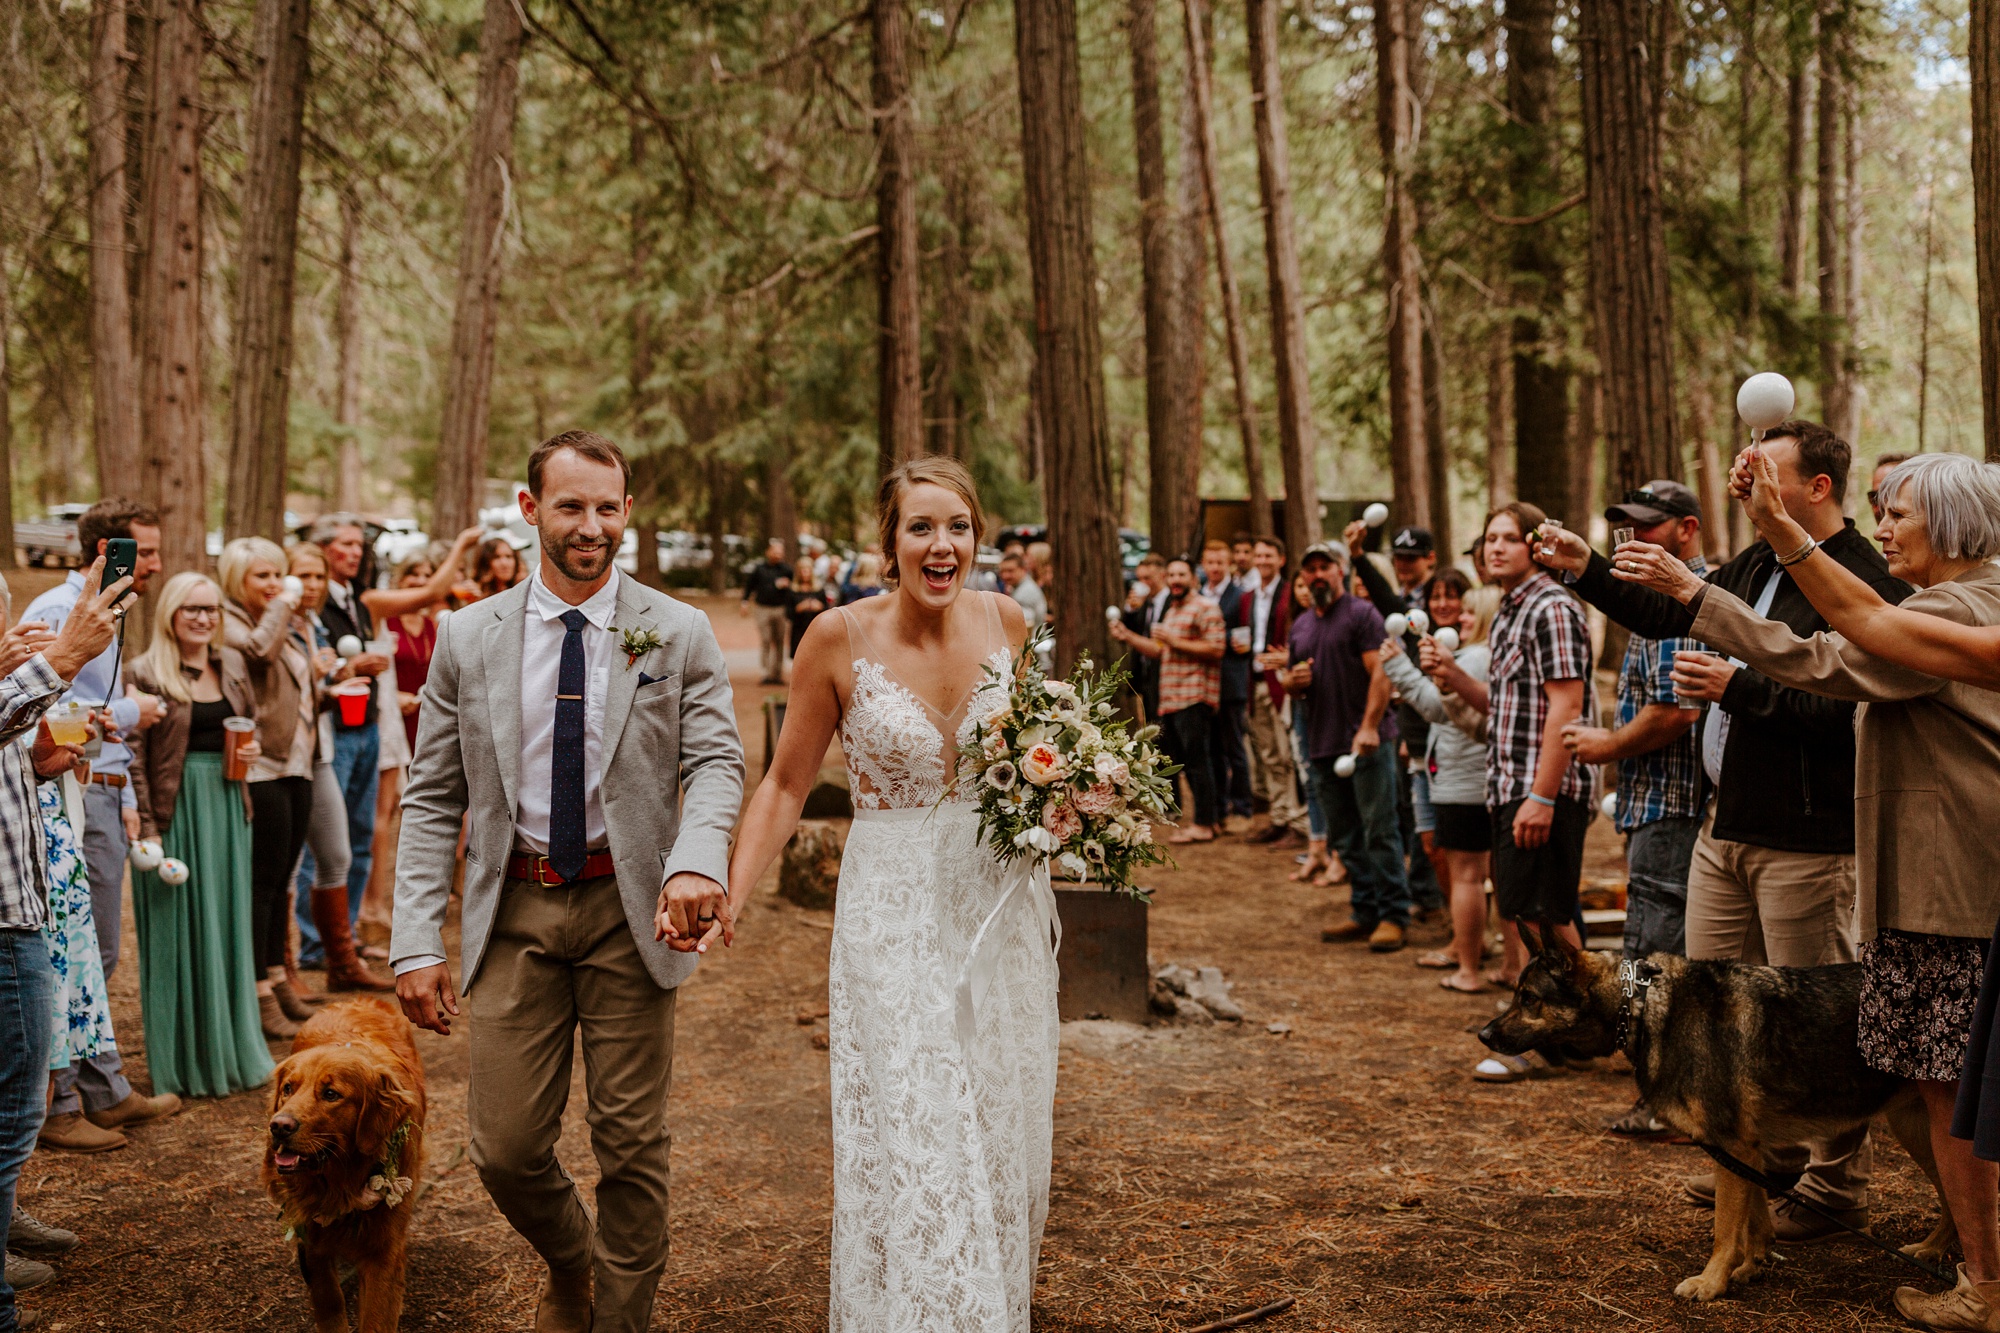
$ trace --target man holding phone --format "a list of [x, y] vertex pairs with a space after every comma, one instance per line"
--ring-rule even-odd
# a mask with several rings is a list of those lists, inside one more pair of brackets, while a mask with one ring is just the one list
[[[129, 843], [139, 835], [136, 795], [129, 781], [130, 751], [122, 740], [105, 733], [90, 763], [84, 794], [83, 854], [91, 887], [93, 913], [104, 974], [108, 981], [119, 961], [123, 874]], [[58, 1071], [39, 1145], [64, 1151], [94, 1153], [119, 1149], [127, 1143], [122, 1127], [174, 1114], [181, 1104], [171, 1093], [150, 1098], [133, 1090], [123, 1073], [121, 1056], [113, 1049]], [[131, 594], [142, 594], [162, 567], [159, 517], [153, 510], [128, 499], [107, 496], [78, 518], [78, 541], [86, 561], [106, 557], [105, 585], [116, 581], [111, 565], [130, 561]], [[156, 722], [164, 709], [157, 698], [125, 685], [117, 640], [77, 671], [62, 699], [108, 712], [116, 737], [128, 737]], [[86, 573], [77, 569], [26, 607], [21, 622], [41, 622], [58, 632], [84, 596]]]

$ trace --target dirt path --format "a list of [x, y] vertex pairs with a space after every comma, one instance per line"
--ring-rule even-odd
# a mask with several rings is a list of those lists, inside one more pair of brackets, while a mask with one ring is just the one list
[[[1447, 995], [1411, 958], [1318, 943], [1327, 895], [1285, 882], [1286, 857], [1233, 843], [1189, 851], [1178, 870], [1160, 875], [1151, 925], [1154, 958], [1224, 967], [1252, 1022], [1199, 1029], [1143, 1029], [1093, 1022], [1066, 1027], [1056, 1117], [1056, 1167], [1035, 1327], [1066, 1332], [1180, 1329], [1288, 1294], [1299, 1305], [1262, 1328], [1377, 1333], [1411, 1329], [1899, 1328], [1888, 1297], [1910, 1275], [1884, 1256], [1845, 1244], [1800, 1249], [1737, 1298], [1698, 1308], [1675, 1301], [1670, 1288], [1706, 1259], [1709, 1215], [1677, 1201], [1678, 1176], [1706, 1165], [1691, 1148], [1616, 1143], [1597, 1127], [1630, 1099], [1630, 1079], [1608, 1072], [1496, 1089], [1466, 1078], [1491, 998]], [[823, 1330], [830, 1177], [824, 1020], [796, 1021], [823, 1008], [830, 915], [790, 907], [765, 886], [732, 953], [705, 964], [682, 994], [674, 1091], [674, 1255], [655, 1310], [658, 1330]], [[264, 1094], [197, 1103], [174, 1121], [136, 1131], [130, 1149], [95, 1160], [37, 1153], [23, 1174], [23, 1206], [85, 1236], [56, 1281], [26, 1298], [58, 1330], [309, 1330], [306, 1299], [257, 1183]], [[517, 1330], [529, 1328], [540, 1264], [492, 1208], [469, 1165], [457, 1165], [424, 1198], [413, 1232], [406, 1329]], [[432, 1162], [448, 1164], [465, 1140], [465, 1039], [418, 1036], [430, 1075]], [[1904, 1241], [1928, 1229], [1933, 1203], [1908, 1159], [1890, 1143], [1877, 1146], [1877, 1230]], [[747, 623], [728, 611], [715, 617], [735, 672], [753, 773], [762, 762], [754, 650]], [[143, 1070], [134, 966], [113, 979], [114, 1009], [129, 1066]], [[578, 1076], [560, 1154], [580, 1180], [594, 1181]], [[1600, 822], [1596, 857], [1616, 857]]]

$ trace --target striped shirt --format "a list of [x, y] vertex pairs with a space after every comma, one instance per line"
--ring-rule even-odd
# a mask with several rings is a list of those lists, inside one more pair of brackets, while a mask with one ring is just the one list
[[[1692, 727], [1664, 747], [1619, 761], [1616, 829], [1625, 833], [1665, 818], [1686, 818], [1701, 815], [1703, 803], [1699, 728]], [[1681, 637], [1656, 640], [1634, 636], [1630, 639], [1621, 667], [1617, 703], [1617, 725], [1629, 725], [1643, 708], [1655, 704], [1678, 705], [1671, 677], [1676, 652], [1701, 649], [1699, 641]], [[1706, 574], [1703, 558], [1697, 554], [1687, 565], [1697, 575]]]
[[46, 918], [47, 864], [46, 837], [27, 743], [13, 744], [34, 726], [67, 687], [39, 653], [0, 681], [0, 750], [0, 930], [40, 930]]
[[[1553, 681], [1582, 680], [1586, 689], [1582, 717], [1595, 718], [1594, 691], [1590, 678], [1591, 645], [1580, 604], [1546, 573], [1538, 572], [1504, 596], [1490, 633], [1490, 738], [1487, 763], [1487, 805], [1496, 809], [1529, 796], [1538, 768], [1549, 704], [1542, 686]], [[1572, 759], [1565, 771], [1557, 795], [1588, 803], [1593, 799], [1595, 782], [1592, 769]]]
[[[1220, 705], [1221, 667], [1220, 658], [1202, 658], [1182, 653], [1163, 643], [1159, 682], [1159, 712], [1162, 717], [1205, 703], [1214, 709]], [[1192, 591], [1177, 605], [1170, 601], [1156, 626], [1156, 631], [1184, 639], [1197, 640], [1220, 647], [1226, 644], [1226, 627], [1220, 611], [1214, 602]]]

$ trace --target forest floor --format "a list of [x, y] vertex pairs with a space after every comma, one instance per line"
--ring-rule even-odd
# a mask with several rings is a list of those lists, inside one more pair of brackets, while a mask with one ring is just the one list
[[[1318, 941], [1335, 910], [1327, 892], [1288, 883], [1289, 857], [1232, 841], [1192, 850], [1154, 880], [1153, 958], [1223, 967], [1250, 1021], [1197, 1029], [1074, 1022], [1063, 1033], [1051, 1207], [1035, 1308], [1035, 1328], [1066, 1333], [1181, 1329], [1291, 1295], [1297, 1306], [1258, 1328], [1352, 1332], [1485, 1328], [1864, 1329], [1899, 1327], [1889, 1297], [1912, 1274], [1876, 1251], [1842, 1243], [1789, 1250], [1768, 1276], [1710, 1306], [1677, 1302], [1671, 1288], [1706, 1261], [1711, 1216], [1679, 1200], [1679, 1179], [1708, 1165], [1694, 1148], [1619, 1142], [1599, 1127], [1631, 1100], [1630, 1077], [1611, 1070], [1513, 1086], [1478, 1085], [1467, 1076], [1480, 1051], [1470, 1032], [1495, 1011], [1495, 997], [1448, 994], [1413, 958]], [[733, 950], [706, 963], [684, 989], [678, 1015], [672, 1259], [656, 1305], [656, 1330], [812, 1330], [825, 1328], [830, 1178], [827, 1053], [820, 1049], [831, 914], [794, 908], [763, 885]], [[54, 1330], [309, 1330], [307, 1299], [258, 1183], [266, 1092], [195, 1103], [174, 1120], [134, 1130], [130, 1148], [96, 1159], [36, 1153], [22, 1177], [23, 1207], [84, 1237], [54, 1282], [25, 1297]], [[530, 1327], [542, 1265], [495, 1211], [461, 1152], [465, 1140], [466, 1038], [418, 1035], [429, 1078], [431, 1164], [450, 1168], [421, 1201], [411, 1236], [406, 1329], [523, 1330]], [[1876, 1149], [1876, 1229], [1902, 1242], [1928, 1231], [1935, 1205], [1915, 1168], [1883, 1133]], [[733, 667], [753, 777], [763, 761], [752, 631], [725, 603], [714, 616]], [[125, 965], [111, 985], [127, 1067], [144, 1080], [135, 966]], [[587, 1190], [597, 1176], [584, 1128], [581, 1061], [559, 1153]], [[1616, 876], [1617, 848], [1599, 820], [1592, 841], [1593, 870]]]

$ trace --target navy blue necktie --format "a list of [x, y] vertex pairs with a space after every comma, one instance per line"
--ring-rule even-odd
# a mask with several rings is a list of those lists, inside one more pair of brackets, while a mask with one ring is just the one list
[[566, 629], [559, 674], [552, 750], [548, 861], [566, 884], [581, 875], [586, 861], [585, 794], [585, 652], [581, 633], [588, 622], [582, 611], [571, 609], [560, 617]]

